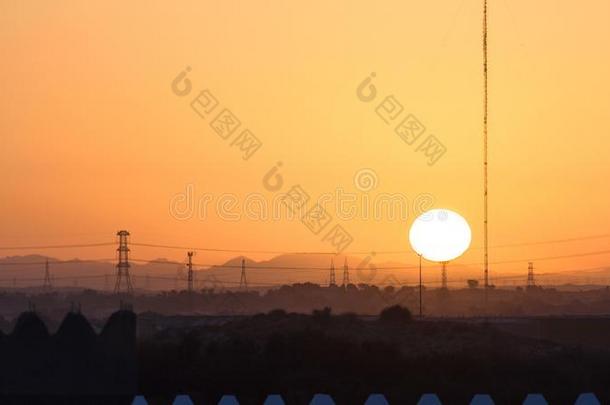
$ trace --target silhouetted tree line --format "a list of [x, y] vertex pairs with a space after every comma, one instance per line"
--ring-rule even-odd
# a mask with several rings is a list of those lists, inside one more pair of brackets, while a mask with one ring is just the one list
[[485, 324], [476, 325], [443, 321], [412, 321], [410, 312], [405, 307], [393, 306], [384, 310], [377, 321], [365, 321], [352, 314], [333, 315], [329, 307], [305, 315], [276, 310], [223, 324], [191, 328], [165, 330], [139, 342], [140, 388], [149, 397], [170, 399], [176, 392], [190, 393], [196, 403], [215, 404], [222, 394], [236, 394], [241, 404], [261, 404], [268, 393], [280, 393], [289, 404], [307, 404], [314, 393], [327, 392], [341, 404], [362, 404], [370, 393], [384, 393], [392, 404], [416, 403], [422, 392], [437, 392], [444, 404], [467, 404], [475, 393], [491, 393], [497, 405], [521, 403], [528, 392], [542, 392], [552, 404], [572, 404], [580, 392], [595, 392], [603, 403], [610, 401], [610, 352], [599, 349], [568, 347], [548, 342], [509, 335]]
[[[329, 306], [337, 313], [352, 312], [364, 315], [377, 315], [385, 307], [393, 305], [405, 306], [414, 312], [419, 312], [419, 300], [418, 289], [411, 286], [396, 288], [392, 286], [381, 287], [365, 284], [327, 287], [309, 283], [282, 286], [278, 289], [238, 291], [219, 288], [198, 290], [191, 293], [184, 291], [172, 291], [144, 294], [139, 293], [129, 299], [138, 313], [149, 311], [165, 315], [186, 314], [213, 315], [250, 315], [279, 308], [292, 312], [310, 313], [315, 309]], [[484, 289], [470, 288], [446, 291], [424, 288], [424, 311], [426, 315], [445, 316], [499, 315], [505, 316], [587, 314], [610, 314], [610, 289], [602, 288], [585, 291], [563, 291], [541, 288], [527, 290], [519, 289], [496, 289], [489, 291], [485, 307]], [[0, 328], [5, 330], [13, 315], [21, 312], [31, 302], [44, 309], [43, 316], [55, 323], [63, 318], [66, 310], [66, 302], [78, 302], [89, 315], [95, 318], [107, 318], [116, 308], [122, 298], [114, 294], [91, 290], [85, 290], [80, 292], [61, 293], [55, 292], [34, 295], [12, 292], [0, 292], [0, 316]]]

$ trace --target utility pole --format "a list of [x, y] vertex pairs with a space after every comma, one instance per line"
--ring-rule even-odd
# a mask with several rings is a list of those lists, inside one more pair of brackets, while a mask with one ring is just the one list
[[119, 238], [119, 247], [117, 248], [118, 256], [117, 272], [114, 292], [118, 294], [121, 293], [124, 287], [126, 292], [129, 294], [133, 294], [133, 288], [129, 272], [130, 265], [128, 258], [128, 254], [130, 250], [128, 247], [128, 240], [129, 232], [125, 230], [121, 230], [116, 234]]
[[336, 286], [335, 269], [334, 265], [334, 261], [331, 257], [330, 271], [329, 278], [329, 287], [332, 286]]
[[193, 276], [192, 261], [192, 257], [194, 253], [192, 250], [187, 253], [188, 257], [188, 272], [187, 276], [188, 284], [188, 292], [191, 293], [193, 292]]
[[441, 262], [442, 266], [441, 283], [441, 287], [443, 290], [447, 290], [448, 289], [447, 284], [447, 262]]
[[423, 316], [422, 301], [422, 255], [418, 253], [419, 259], [419, 314], [420, 320]]
[[245, 258], [242, 258], [241, 267], [241, 272], [240, 283], [239, 287], [241, 290], [243, 287], [246, 291], [248, 288], [248, 287], [246, 275]]

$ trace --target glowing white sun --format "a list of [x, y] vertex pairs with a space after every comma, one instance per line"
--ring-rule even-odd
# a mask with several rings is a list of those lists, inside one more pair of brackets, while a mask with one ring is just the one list
[[459, 214], [450, 210], [444, 209], [432, 209], [417, 217], [410, 228], [409, 235], [410, 244], [414, 250], [428, 260], [438, 262], [447, 262], [460, 256], [469, 248], [471, 241], [471, 230], [467, 221]]

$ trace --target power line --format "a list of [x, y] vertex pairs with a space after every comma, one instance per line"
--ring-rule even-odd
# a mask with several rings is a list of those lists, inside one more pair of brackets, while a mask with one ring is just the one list
[[[527, 242], [520, 242], [488, 246], [491, 248], [497, 248], [518, 247], [540, 245], [550, 244], [565, 243], [574, 242], [597, 239], [610, 238], [610, 234], [602, 234], [598, 235], [592, 235], [579, 237], [559, 239], [541, 241]], [[473, 247], [473, 249], [481, 249], [484, 247]]]
[[[287, 270], [321, 270], [328, 271], [328, 267], [299, 266], [276, 266], [262, 265], [258, 266], [254, 265], [249, 268], [258, 269]], [[170, 265], [183, 264], [177, 261], [161, 260], [148, 260], [144, 259], [130, 258], [131, 261], [158, 264], [165, 264]], [[242, 269], [240, 264], [233, 265], [229, 264], [217, 264], [197, 263], [193, 263], [193, 265], [211, 268], [237, 268]], [[376, 269], [386, 270], [393, 269], [393, 270], [410, 269], [416, 268], [416, 266], [391, 266], [389, 267], [376, 267]]]
[[[601, 250], [603, 251], [598, 251], [578, 253], [563, 255], [538, 257], [531, 259], [515, 259], [491, 262], [489, 264], [500, 264], [521, 263], [531, 261], [529, 260], [541, 261], [580, 257], [610, 254], [610, 250]], [[255, 266], [252, 268], [273, 269], [298, 270], [298, 269], [319, 270], [329, 270], [325, 267], [302, 267], [280, 266]], [[396, 270], [415, 269], [419, 266], [398, 266], [376, 267], [377, 270]], [[169, 261], [163, 260], [157, 260], [131, 259], [134, 261], [163, 264], [181, 264], [178, 262]], [[208, 264], [198, 263], [195, 265], [202, 266], [228, 268], [239, 268], [239, 265], [228, 265]], [[484, 264], [480, 262], [466, 263], [455, 263], [464, 266], [474, 266]], [[423, 267], [436, 267], [431, 265]]]
[[[570, 272], [581, 271], [605, 270], [605, 267], [592, 267], [594, 268], [574, 269], [554, 272], [538, 273], [536, 277], [543, 277], [565, 275], [570, 274]], [[252, 284], [275, 286], [285, 286], [290, 284], [288, 283], [299, 284], [304, 284], [308, 282], [296, 282], [287, 280], [283, 282], [251, 283]], [[395, 282], [390, 281], [386, 282], [374, 283], [376, 285], [396, 285], [407, 286], [415, 288], [417, 287], [415, 283], [409, 282]], [[494, 278], [498, 280], [514, 280], [521, 279], [525, 281], [527, 278], [520, 274], [518, 275], [501, 276]], [[473, 278], [458, 278], [460, 279], [447, 280], [447, 284], [452, 284], [463, 283]], [[239, 281], [234, 280], [216, 279], [215, 281], [226, 284], [231, 284], [240, 285]], [[168, 275], [169, 276], [151, 276], [152, 279], [173, 280], [174, 278]], [[433, 280], [427, 282], [427, 284], [438, 285], [442, 285], [442, 280]], [[480, 278], [476, 280], [482, 281]]]
[[[531, 259], [530, 260], [540, 261], [561, 259], [591, 256], [599, 255], [610, 254], [610, 250], [601, 250], [603, 251], [598, 251], [579, 253], [563, 255], [539, 257]], [[517, 263], [521, 263], [529, 261], [525, 259], [514, 259], [512, 260], [499, 261], [490, 263], [491, 264], [500, 264]], [[475, 265], [474, 263], [469, 265]]]
[[[537, 273], [535, 277], [568, 276], [576, 272], [580, 272], [574, 276], [584, 273], [592, 273], [610, 270], [610, 266], [606, 267], [602, 266], [596, 266], [598, 267], [564, 269], [553, 272]], [[95, 274], [93, 275], [65, 276], [54, 276], [53, 280], [95, 279], [108, 279], [108, 274]], [[288, 285], [287, 283], [301, 284], [308, 283], [305, 281], [301, 282], [287, 281], [282, 282], [275, 282], [257, 283], [249, 282], [248, 285], [256, 285], [279, 286]], [[508, 275], [495, 277], [496, 280], [508, 280], [527, 279], [522, 274]], [[150, 279], [175, 281], [175, 275], [166, 275], [161, 274], [157, 275], [149, 275]], [[394, 284], [415, 287], [415, 283], [399, 282], [388, 282], [373, 283], [377, 285]], [[450, 284], [462, 283], [467, 281], [472, 278], [457, 278], [446, 282]], [[45, 281], [43, 277], [28, 278], [19, 278], [19, 281], [31, 281], [40, 282]], [[234, 280], [216, 279], [215, 281], [227, 284], [231, 284], [240, 285], [239, 281]], [[1, 278], [0, 282], [14, 282], [15, 278]], [[439, 280], [433, 280], [426, 283], [434, 285], [443, 283]], [[609, 277], [606, 274], [599, 276]]]
[[[130, 245], [135, 246], [157, 248], [187, 250], [234, 253], [271, 254], [286, 254], [305, 255], [309, 254], [330, 255], [336, 255], [336, 252], [328, 251], [305, 251], [271, 250], [236, 249], [214, 248], [205, 248], [197, 247], [159, 244], [130, 242]], [[538, 241], [526, 242], [518, 242], [487, 246], [491, 249], [530, 246], [550, 244], [566, 243], [590, 240], [610, 238], [610, 234], [598, 234], [578, 237]], [[46, 249], [81, 248], [85, 248], [107, 246], [113, 246], [117, 243], [111, 242], [97, 242], [99, 243], [81, 244], [49, 245], [8, 246], [0, 246], [0, 250], [23, 250]], [[414, 253], [409, 249], [402, 250], [380, 251], [375, 250], [375, 254], [409, 254]], [[370, 254], [370, 251], [347, 251], [343, 254]], [[484, 249], [483, 245], [470, 248], [473, 249]], [[114, 259], [97, 259], [101, 261]], [[32, 262], [32, 264], [40, 264], [40, 262]]]
[[[500, 264], [523, 263], [533, 260], [538, 261], [554, 260], [572, 258], [601, 255], [610, 254], [610, 250], [602, 250], [600, 251], [595, 251], [553, 256], [546, 256], [533, 258], [504, 260], [491, 262], [489, 264]], [[294, 266], [272, 266], [266, 265], [256, 266], [256, 265], [251, 268], [270, 269], [295, 270], [323, 270], [328, 271], [328, 267]], [[95, 263], [107, 264], [114, 259], [74, 259], [72, 260], [61, 260], [49, 262], [54, 265], [61, 264]], [[176, 261], [164, 260], [153, 260], [130, 258], [130, 261], [154, 264], [183, 265], [184, 263]], [[35, 262], [0, 262], [0, 266], [38, 265], [44, 265], [46, 261], [39, 261]], [[419, 267], [411, 264], [410, 266], [388, 266], [376, 267], [377, 270], [401, 270], [416, 269]], [[241, 268], [241, 265], [219, 264], [193, 263], [193, 265], [204, 267], [237, 268]], [[481, 262], [463, 263], [456, 262], [457, 265], [468, 266], [474, 266], [481, 265]], [[435, 267], [435, 265], [422, 266], [425, 267]]]
[[[300, 251], [278, 250], [264, 250], [242, 249], [207, 248], [188, 246], [173, 245], [146, 243], [139, 243], [131, 242], [131, 246], [137, 246], [155, 248], [203, 251], [214, 252], [237, 253], [266, 254], [283, 254], [306, 255], [335, 255], [338, 253], [331, 251]], [[572, 242], [599, 239], [610, 238], [610, 234], [598, 234], [596, 235], [588, 235], [579, 237], [528, 242], [518, 242], [487, 246], [492, 249], [497, 248], [517, 247], [550, 244]], [[414, 252], [410, 249], [401, 250], [379, 251], [375, 250], [375, 254], [409, 254]], [[359, 254], [366, 255], [372, 253], [369, 249], [368, 251], [346, 251], [342, 254]], [[473, 247], [470, 249], [484, 249], [484, 247]]]
[[[50, 264], [57, 265], [67, 264], [90, 263], [103, 263], [105, 264], [115, 259], [71, 259], [69, 260], [56, 260], [50, 261]], [[33, 265], [42, 265], [46, 263], [45, 261], [29, 262], [0, 262], [0, 266], [4, 266]]]
[[[67, 280], [79, 278], [80, 279], [91, 279], [102, 278], [106, 276], [104, 275], [80, 275], [76, 276], [53, 276], [53, 280], [58, 280], [62, 279]], [[27, 277], [29, 278], [19, 278], [20, 281], [44, 281], [44, 277], [39, 277], [31, 278]], [[0, 282], [12, 281], [15, 279], [13, 278], [2, 278], [4, 279], [0, 279]]]
[[[171, 249], [186, 250], [202, 251], [215, 252], [238, 253], [270, 254], [303, 254], [301, 255], [309, 254], [332, 255], [336, 255], [336, 252], [312, 251], [291, 251], [269, 250], [259, 250], [237, 249], [209, 248], [201, 248], [189, 246], [183, 246], [169, 245], [145, 243], [130, 243], [134, 246]], [[364, 252], [360, 254], [367, 254], [371, 252]], [[358, 253], [356, 252], [348, 252], [351, 253]]]
[[104, 242], [102, 243], [81, 244], [63, 245], [41, 245], [19, 246], [10, 246], [0, 247], [0, 250], [19, 250], [40, 249], [52, 249], [75, 248], [83, 248], [94, 247], [116, 245], [112, 242]]
[[[118, 231], [119, 240], [117, 274], [115, 292], [120, 292], [123, 277], [125, 279], [127, 292], [131, 293], [133, 289], [129, 272], [128, 245], [129, 232], [125, 231]], [[610, 249], [602, 251], [585, 252], [554, 256], [539, 257], [533, 260], [553, 260], [605, 254], [610, 253]], [[296, 271], [327, 270], [323, 267], [271, 266], [261, 265], [253, 268], [266, 269], [282, 269]], [[96, 244], [64, 245], [53, 245], [18, 247], [19, 248], [44, 248], [87, 247], [112, 245], [108, 243], [94, 243]], [[247, 286], [245, 274], [245, 260], [243, 257], [241, 266], [231, 265], [198, 264], [204, 266], [222, 268], [241, 267], [242, 275], [240, 282], [241, 287]], [[193, 250], [189, 251], [189, 291], [193, 290], [193, 281], [192, 260]], [[565, 239], [552, 241], [552, 243], [561, 243], [572, 241], [603, 237], [607, 235], [593, 235], [586, 237]], [[183, 265], [181, 263], [165, 260], [153, 260], [131, 259], [149, 264], [153, 263], [162, 264], [174, 264]], [[252, 252], [308, 254], [330, 254], [334, 256], [334, 252], [295, 252], [263, 251], [251, 251]], [[378, 270], [394, 270], [415, 269], [417, 266], [390, 266], [386, 267], [377, 267]], [[139, 246], [162, 248], [182, 249], [183, 247], [169, 245], [133, 244]], [[349, 285], [349, 271], [347, 265], [347, 258], [345, 258], [343, 277], [343, 285]], [[489, 263], [486, 253], [484, 262], [485, 270], [484, 278], [486, 287], [489, 287], [487, 267]], [[4, 262], [0, 265], [16, 265], [39, 264], [40, 262]], [[224, 249], [200, 248], [197, 250], [235, 252], [239, 251], [235, 249]], [[44, 262], [46, 270], [44, 284], [50, 284], [50, 278], [48, 274], [48, 259]], [[493, 262], [493, 264], [516, 263], [525, 261], [520, 259]], [[57, 261], [56, 263], [84, 263], [88, 261], [75, 259], [66, 261]], [[445, 274], [443, 271], [442, 286], [446, 288], [447, 282]], [[480, 263], [465, 264], [465, 266], [479, 265]], [[102, 262], [101, 258], [89, 262]], [[538, 244], [543, 242], [533, 242]]]

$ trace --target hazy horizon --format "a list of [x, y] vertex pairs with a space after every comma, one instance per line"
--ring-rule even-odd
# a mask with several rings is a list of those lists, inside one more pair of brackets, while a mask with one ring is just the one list
[[[205, 8], [186, 1], [180, 6], [111, 2], [84, 5], [66, 1], [54, 4], [4, 3], [0, 17], [0, 48], [7, 57], [2, 65], [0, 170], [6, 174], [1, 190], [0, 247], [114, 242], [117, 229], [129, 229], [133, 242], [219, 249], [290, 252], [333, 250], [324, 236], [335, 224], [344, 227], [354, 240], [344, 252], [377, 252], [373, 262], [417, 263], [409, 250], [407, 231], [418, 210], [429, 206], [454, 209], [467, 219], [473, 230], [472, 247], [451, 266], [482, 276], [482, 92], [481, 5], [477, 2], [419, 3], [311, 2], [306, 5], [272, 2], [268, 8], [253, 3], [210, 1]], [[491, 2], [489, 14], [490, 279], [527, 273], [527, 261], [534, 261], [537, 273], [608, 267], [609, 192], [603, 187], [610, 173], [607, 106], [610, 102], [608, 2], [577, 3], [534, 1]], [[299, 220], [269, 219], [257, 211], [256, 201], [267, 201], [269, 211], [276, 193], [264, 185], [264, 178], [281, 161], [282, 193], [299, 184], [310, 196], [310, 205], [323, 195], [333, 222], [316, 235]], [[405, 114], [413, 114], [426, 128], [425, 136], [435, 135], [447, 150], [432, 166], [416, 144], [408, 145], [394, 130]], [[113, 258], [115, 246], [105, 246], [41, 251], [57, 258]], [[242, 122], [238, 131], [225, 141], [210, 125], [221, 108], [228, 108]], [[184, 261], [186, 250], [132, 246], [133, 258]], [[190, 104], [206, 88], [220, 104], [212, 115], [202, 118]], [[247, 161], [234, 136], [248, 128], [263, 144]], [[404, 107], [397, 120], [387, 124], [377, 106], [390, 94]], [[377, 219], [372, 213], [382, 197], [399, 193], [406, 199], [392, 216], [386, 207]], [[357, 88], [373, 71], [377, 98], [368, 103], [357, 96]], [[192, 91], [184, 98], [171, 89], [173, 81], [188, 67]], [[197, 261], [219, 264], [241, 253], [212, 251], [199, 253]], [[37, 249], [1, 249], [0, 255], [40, 253]], [[339, 209], [337, 195], [347, 193], [357, 201]], [[273, 254], [243, 252], [257, 261], [271, 258]], [[204, 215], [197, 209], [210, 200]], [[256, 203], [244, 208], [249, 195]], [[221, 198], [232, 200], [222, 207]]]

